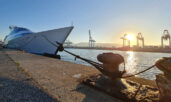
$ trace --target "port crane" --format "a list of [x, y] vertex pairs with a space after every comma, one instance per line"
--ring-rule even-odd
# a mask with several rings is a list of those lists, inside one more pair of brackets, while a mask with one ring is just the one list
[[164, 41], [165, 40], [169, 40], [169, 47], [171, 47], [171, 42], [170, 35], [168, 31], [169, 30], [164, 30], [163, 35], [161, 38], [161, 47], [164, 48], [164, 43], [163, 45]]
[[142, 48], [144, 48], [144, 38], [141, 33], [142, 32], [139, 32], [136, 38], [137, 38], [137, 47], [139, 47], [139, 40], [142, 41]]
[[96, 41], [92, 39], [94, 38], [91, 37], [91, 31], [89, 29], [89, 47], [94, 47]]
[[130, 40], [126, 38], [127, 34], [124, 34], [124, 36], [120, 38], [123, 40], [123, 49], [126, 45], [126, 40], [128, 45], [126, 46], [130, 47]]

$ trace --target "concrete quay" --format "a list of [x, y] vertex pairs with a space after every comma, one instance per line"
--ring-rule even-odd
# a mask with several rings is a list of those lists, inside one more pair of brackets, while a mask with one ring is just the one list
[[44, 91], [39, 86], [35, 81], [31, 79], [28, 75], [19, 68], [17, 64], [13, 62], [9, 56], [0, 48], [0, 102], [57, 102], [57, 100], [56, 99], [52, 97]]
[[[18, 102], [17, 100], [21, 101], [21, 99], [20, 98], [22, 97], [17, 97], [13, 96], [14, 92], [16, 94], [26, 94], [30, 97], [25, 97], [22, 101], [23, 102], [59, 102], [57, 101], [64, 102], [122, 102], [118, 99], [113, 97], [106, 94], [102, 92], [89, 87], [81, 83], [80, 84], [80, 79], [99, 73], [95, 68], [93, 68], [86, 66], [72, 63], [42, 56], [32, 54], [23, 52], [22, 51], [18, 51], [6, 49], [0, 49], [0, 99], [5, 99], [3, 96], [6, 95], [7, 98], [5, 98], [12, 101], [6, 101], [4, 100], [4, 102]], [[6, 91], [1, 92], [3, 85], [3, 79], [5, 79], [15, 81], [29, 85], [33, 87], [39, 91], [30, 90], [34, 92], [27, 93], [29, 92], [27, 91], [22, 92], [22, 89], [12, 89], [9, 87], [14, 87], [14, 85], [13, 84], [6, 89], [8, 92], [8, 89], [12, 91], [6, 94]], [[23, 90], [28, 89], [28, 87], [24, 88], [22, 86]], [[35, 98], [35, 100], [31, 100], [30, 98]], [[16, 87], [20, 87], [17, 84]], [[10, 95], [10, 98], [8, 98], [8, 95]], [[14, 99], [17, 101], [13, 101]]]

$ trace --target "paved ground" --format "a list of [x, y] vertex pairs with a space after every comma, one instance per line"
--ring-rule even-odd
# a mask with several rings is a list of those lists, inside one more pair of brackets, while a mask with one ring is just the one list
[[[100, 72], [95, 69], [95, 68], [63, 61], [56, 59], [41, 56], [22, 52], [20, 51], [14, 51], [5, 49], [4, 52], [0, 48], [0, 102], [57, 102], [55, 99], [62, 102], [121, 102], [121, 101], [104, 93], [84, 85], [80, 83], [80, 79], [87, 77], [90, 75], [98, 74]], [[148, 80], [144, 82], [144, 80], [139, 78], [129, 78], [129, 80], [132, 80], [136, 82], [141, 82], [142, 84], [156, 86], [154, 82], [155, 81], [150, 81]]]
[[39, 87], [33, 80], [29, 78], [30, 77], [19, 68], [18, 67], [8, 56], [8, 55], [3, 52], [1, 48], [0, 49], [0, 102], [57, 102], [56, 99], [53, 98], [39, 88]]
[[25, 53], [17, 51], [5, 51], [8, 55], [9, 57], [13, 59], [16, 64], [17, 62], [19, 66], [30, 76], [50, 95], [62, 102], [121, 102], [121, 101], [117, 99], [106, 94], [84, 85], [79, 82], [80, 78], [82, 78], [86, 77], [90, 75], [100, 73], [94, 68], [93, 68], [86, 66], [72, 63], [63, 61], [56, 59], [40, 56], [27, 53]]

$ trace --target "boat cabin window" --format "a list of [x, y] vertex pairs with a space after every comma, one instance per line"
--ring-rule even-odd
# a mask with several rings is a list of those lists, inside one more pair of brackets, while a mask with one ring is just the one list
[[16, 33], [20, 31], [29, 31], [27, 29], [23, 28], [18, 28], [14, 30]]
[[21, 31], [26, 31], [30, 32], [28, 29], [24, 28], [16, 28], [10, 33], [13, 34], [17, 33]]

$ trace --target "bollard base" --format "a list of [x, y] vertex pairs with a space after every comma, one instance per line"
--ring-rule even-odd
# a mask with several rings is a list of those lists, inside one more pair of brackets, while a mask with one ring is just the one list
[[97, 74], [99, 75], [94, 75], [82, 80], [83, 84], [89, 85], [88, 86], [103, 92], [106, 93], [111, 96], [115, 97], [124, 101], [135, 102], [141, 101], [144, 102], [158, 101], [159, 99], [159, 93], [158, 89], [147, 85], [143, 85], [129, 80], [123, 79], [119, 79], [112, 80], [106, 77], [101, 74]]

